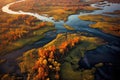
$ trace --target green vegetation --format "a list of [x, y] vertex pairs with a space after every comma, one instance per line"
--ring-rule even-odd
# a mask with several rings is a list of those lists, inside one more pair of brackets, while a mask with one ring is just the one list
[[[62, 79], [65, 80], [94, 80], [94, 74], [93, 76], [95, 69], [94, 68], [90, 70], [82, 70], [84, 71], [77, 70], [73, 70], [72, 65], [71, 67], [71, 63], [65, 62], [64, 62], [61, 68], [62, 68], [61, 73]], [[67, 76], [66, 77], [66, 75], [67, 75]]]
[[32, 49], [24, 53], [22, 58], [18, 60], [22, 62], [19, 64], [21, 71], [21, 73], [24, 73], [28, 71], [30, 72], [33, 71], [32, 68], [35, 64], [34, 64], [36, 60], [37, 62], [38, 55], [37, 54], [37, 50], [36, 49]]
[[89, 80], [93, 80], [94, 78], [94, 74], [95, 70], [94, 68], [89, 70], [85, 69], [86, 70], [80, 70], [80, 69], [78, 70], [79, 65], [78, 64], [79, 59], [80, 61], [80, 57], [83, 57], [85, 52], [88, 50], [90, 50], [94, 49], [100, 45], [102, 44], [98, 41], [99, 42], [94, 42], [96, 41], [94, 37], [87, 37], [83, 36], [83, 40], [76, 46], [71, 50], [70, 51], [67, 56], [68, 57], [65, 57], [64, 61], [61, 66], [61, 75], [62, 79], [69, 80], [85, 80], [83, 79]]

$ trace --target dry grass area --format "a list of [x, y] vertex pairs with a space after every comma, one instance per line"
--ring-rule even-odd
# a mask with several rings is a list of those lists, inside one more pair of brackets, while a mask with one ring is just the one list
[[57, 20], [62, 20], [66, 21], [68, 16], [71, 14], [75, 13], [71, 11], [67, 11], [65, 10], [60, 8], [60, 10], [58, 7], [58, 9], [47, 11], [48, 12], [43, 12], [43, 14], [48, 14], [48, 16], [50, 16], [54, 17], [54, 20], [59, 21]]
[[120, 17], [112, 17], [100, 15], [85, 15], [83, 16], [79, 16], [79, 18], [83, 20], [87, 20], [97, 22], [94, 24], [89, 25], [90, 27], [95, 28], [101, 29], [103, 32], [111, 34], [116, 36], [120, 36], [120, 25], [119, 20], [120, 22]]
[[98, 22], [95, 24], [89, 25], [93, 28], [98, 28], [104, 31], [104, 32], [112, 34], [116, 36], [120, 36], [120, 24], [119, 23], [115, 23], [103, 22]]

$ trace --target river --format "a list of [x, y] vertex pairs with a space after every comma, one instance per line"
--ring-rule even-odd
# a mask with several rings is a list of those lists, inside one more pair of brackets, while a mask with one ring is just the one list
[[[2, 7], [2, 11], [7, 13], [10, 14], [16, 15], [17, 14], [23, 14], [33, 16], [40, 20], [45, 21], [53, 22], [54, 23], [57, 30], [55, 31], [57, 32], [52, 31], [47, 33], [46, 34], [45, 38], [31, 45], [28, 45], [18, 50], [14, 51], [11, 53], [4, 56], [2, 57], [6, 59], [7, 59], [6, 63], [1, 66], [0, 67], [2, 68], [0, 68], [3, 73], [12, 72], [18, 72], [20, 71], [15, 71], [17, 65], [13, 65], [10, 63], [14, 63], [16, 58], [23, 55], [22, 54], [22, 53], [33, 48], [37, 48], [42, 46], [46, 44], [55, 38], [58, 33], [61, 33], [69, 31], [67, 30], [62, 26], [65, 24], [67, 24], [75, 28], [75, 31], [84, 32], [86, 32], [92, 34], [97, 37], [101, 38], [110, 43], [107, 44], [99, 47], [94, 50], [88, 51], [85, 54], [85, 56], [82, 61], [84, 62], [80, 62], [80, 64], [81, 66], [81, 63], [85, 63], [86, 57], [90, 65], [90, 67], [92, 66], [97, 63], [102, 62], [113, 62], [113, 60], [116, 56], [117, 54], [115, 53], [120, 53], [120, 42], [119, 38], [116, 37], [112, 35], [104, 33], [100, 30], [91, 28], [87, 25], [94, 23], [90, 21], [84, 21], [79, 19], [78, 16], [86, 15], [91, 14], [100, 14], [107, 15], [103, 13], [106, 12], [112, 12], [116, 10], [120, 10], [120, 5], [118, 4], [109, 3], [105, 1], [106, 4], [101, 4], [103, 5], [98, 6], [98, 3], [90, 5], [96, 7], [101, 8], [101, 10], [96, 10], [92, 12], [81, 11], [80, 13], [71, 15], [69, 16], [67, 21], [66, 22], [62, 21], [63, 20], [57, 22], [55, 21], [54, 21], [53, 17], [48, 17], [40, 15], [36, 13], [26, 12], [20, 11], [22, 10], [17, 11], [13, 11], [9, 9], [10, 6], [17, 3], [25, 1], [26, 0], [19, 0], [21, 1], [16, 1], [8, 4]], [[89, 66], [82, 66], [85, 67], [89, 67]], [[54, 36], [49, 36], [49, 35], [53, 35]], [[8, 68], [11, 66], [11, 69]], [[106, 75], [108, 74], [103, 73]], [[98, 71], [99, 72], [102, 70]]]

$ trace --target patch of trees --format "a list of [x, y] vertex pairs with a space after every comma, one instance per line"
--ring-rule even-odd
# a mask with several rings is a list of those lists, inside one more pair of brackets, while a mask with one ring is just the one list
[[58, 47], [58, 48], [54, 45], [47, 47], [43, 48], [39, 48], [38, 51], [38, 55], [39, 57], [37, 61], [36, 60], [34, 67], [33, 65], [33, 69], [36, 73], [36, 74], [33, 80], [49, 80], [50, 78], [51, 72], [53, 76], [54, 74], [54, 79], [57, 80], [61, 79], [60, 78], [60, 74], [59, 76], [60, 70], [60, 65], [61, 65], [58, 60], [61, 60], [58, 58], [62, 58], [63, 54], [64, 56], [65, 54], [66, 53], [78, 43], [80, 42], [80, 37], [75, 37], [72, 39], [70, 39], [61, 43]]
[[1, 40], [0, 38], [1, 42], [0, 40], [1, 44], [2, 46], [3, 44], [3, 46], [8, 44], [8, 43], [16, 40], [21, 38], [26, 34], [29, 32], [29, 28], [25, 26], [27, 25], [28, 26], [32, 26], [34, 22], [34, 25], [36, 20], [36, 19], [30, 16], [24, 15], [17, 15], [19, 16], [15, 16], [11, 18], [9, 17], [10, 18], [6, 17], [1, 17], [5, 19], [1, 19], [2, 23], [0, 23], [1, 24], [0, 27], [1, 27], [0, 34]]

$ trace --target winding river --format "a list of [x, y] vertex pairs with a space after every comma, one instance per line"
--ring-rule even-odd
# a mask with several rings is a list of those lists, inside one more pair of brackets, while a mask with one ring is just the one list
[[[25, 1], [26, 0], [19, 0], [21, 1], [17, 1], [7, 4], [7, 5], [2, 7], [2, 11], [7, 13], [10, 14], [16, 15], [17, 14], [23, 14], [33, 16], [40, 20], [45, 21], [53, 22], [54, 23], [57, 30], [55, 31], [57, 32], [52, 31], [47, 33], [46, 34], [45, 38], [39, 41], [34, 43], [34, 44], [27, 46], [24, 47], [18, 50], [14, 51], [11, 53], [1, 57], [7, 59], [6, 63], [0, 66], [2, 68], [0, 68], [2, 72], [3, 73], [14, 72], [19, 73], [19, 69], [18, 69], [17, 65], [10, 64], [12, 63], [10, 62], [15, 63], [15, 59], [20, 56], [22, 56], [22, 53], [33, 48], [37, 48], [46, 44], [55, 38], [58, 33], [61, 33], [69, 31], [67, 30], [63, 27], [64, 23], [69, 25], [75, 28], [75, 32], [77, 31], [82, 32], [86, 32], [103, 39], [109, 43], [105, 45], [99, 47], [94, 50], [88, 51], [85, 54], [85, 56], [80, 64], [86, 64], [82, 67], [92, 67], [95, 64], [101, 62], [113, 62], [114, 60], [112, 59], [116, 58], [118, 52], [119, 54], [120, 52], [120, 42], [119, 38], [116, 37], [109, 34], [104, 33], [100, 30], [91, 28], [87, 25], [94, 23], [90, 21], [84, 21], [79, 19], [78, 16], [90, 14], [100, 14], [107, 15], [102, 13], [107, 12], [112, 12], [116, 10], [120, 10], [120, 5], [118, 4], [114, 4], [106, 2], [105, 3], [107, 4], [104, 4], [98, 7], [96, 4], [92, 4], [91, 6], [97, 7], [103, 9], [101, 10], [96, 10], [92, 12], [89, 12], [83, 11], [78, 14], [74, 14], [69, 16], [67, 21], [66, 22], [62, 21], [59, 21], [57, 22], [53, 20], [53, 17], [50, 17], [42, 16], [36, 13], [27, 12], [19, 11], [13, 11], [9, 9], [10, 6], [17, 3]], [[88, 60], [88, 62], [90, 65], [88, 66], [86, 63], [86, 60]], [[108, 75], [103, 72], [100, 73], [107, 75], [106, 76]], [[17, 68], [18, 71], [15, 71], [16, 69]], [[8, 68], [11, 66], [11, 69]], [[110, 4], [109, 5], [109, 6], [106, 5]], [[48, 36], [51, 35], [53, 36]], [[100, 68], [100, 70], [99, 73], [101, 70]]]

